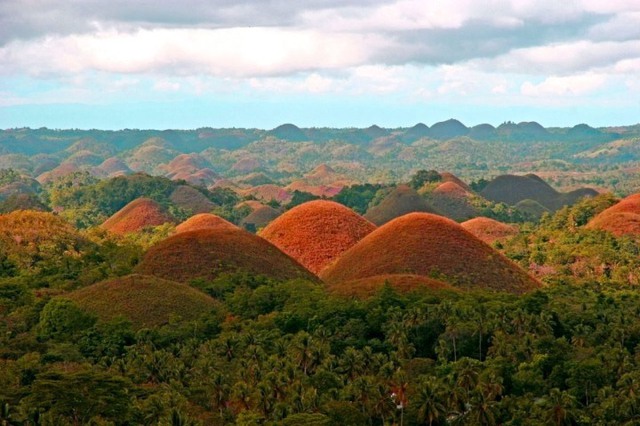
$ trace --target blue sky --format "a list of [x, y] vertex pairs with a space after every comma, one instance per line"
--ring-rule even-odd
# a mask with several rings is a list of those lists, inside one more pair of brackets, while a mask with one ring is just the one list
[[422, 121], [428, 125], [453, 117], [471, 125], [487, 122], [496, 125], [504, 121], [537, 121], [546, 126], [569, 126], [584, 122], [597, 126], [640, 123], [640, 0], [576, 0], [569, 2], [542, 0], [459, 0], [427, 2], [423, 0], [315, 0], [292, 2], [284, 0], [139, 0], [45, 0], [36, 8], [32, 0], [1, 0], [0, 5], [0, 127], [118, 128], [274, 127], [287, 121], [302, 126], [366, 127], [374, 123], [386, 127], [405, 127]]

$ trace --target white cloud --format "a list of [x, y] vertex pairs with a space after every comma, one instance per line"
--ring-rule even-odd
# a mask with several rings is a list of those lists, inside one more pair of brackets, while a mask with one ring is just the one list
[[211, 75], [241, 77], [245, 76], [286, 74], [315, 69], [332, 69], [352, 66], [366, 62], [372, 53], [372, 48], [385, 46], [385, 41], [377, 36], [350, 34], [324, 34], [314, 31], [267, 28], [237, 28], [215, 30], [193, 29], [168, 29], [140, 30], [133, 33], [125, 33], [114, 30], [95, 34], [48, 37], [37, 42], [13, 42], [0, 49], [0, 64], [4, 64], [5, 72], [27, 72], [31, 74], [79, 73], [92, 70], [116, 73], [145, 73], [158, 72], [167, 74], [190, 75], [203, 73]]
[[528, 81], [522, 84], [521, 89], [521, 93], [526, 96], [535, 97], [546, 97], [550, 96], [573, 97], [585, 95], [593, 92], [601, 88], [607, 81], [606, 76], [598, 74], [584, 74], [572, 76], [552, 76], [537, 84]]
[[636, 40], [640, 39], [640, 12], [625, 12], [613, 16], [607, 21], [593, 26], [588, 33], [589, 37], [596, 40]]
[[548, 74], [571, 74], [582, 71], [587, 71], [610, 66], [618, 62], [640, 57], [640, 41], [633, 40], [621, 42], [605, 42], [597, 43], [589, 41], [581, 41], [566, 43], [553, 44], [513, 50], [494, 59], [484, 59], [476, 61], [477, 65], [486, 70], [492, 70], [543, 75]]

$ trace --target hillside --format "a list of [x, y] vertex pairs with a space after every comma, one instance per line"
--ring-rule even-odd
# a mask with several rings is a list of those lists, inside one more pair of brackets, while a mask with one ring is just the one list
[[489, 244], [515, 236], [520, 232], [517, 226], [507, 224], [485, 217], [478, 217], [461, 223], [462, 227], [482, 241]]
[[481, 288], [498, 291], [508, 291], [516, 293], [522, 293], [539, 287], [539, 283], [526, 274], [523, 270], [486, 244], [475, 237], [455, 222], [437, 215], [421, 213], [412, 213], [399, 218], [379, 228], [360, 241], [320, 274], [321, 279], [329, 283], [343, 282], [385, 274], [413, 274], [436, 278], [461, 288]]
[[565, 205], [569, 205], [573, 204], [585, 196], [594, 196], [599, 193], [592, 189], [584, 188], [565, 193], [560, 193], [553, 188], [542, 179], [534, 174], [529, 174], [524, 176], [512, 175], [502, 175], [495, 178], [482, 190], [480, 194], [487, 199], [496, 202], [502, 202], [509, 205], [515, 205], [519, 202], [527, 199], [535, 201], [551, 211], [555, 211]]
[[135, 274], [98, 283], [72, 292], [64, 296], [98, 317], [100, 321], [106, 322], [122, 316], [130, 321], [135, 329], [165, 325], [170, 322], [197, 320], [200, 316], [208, 314], [214, 309], [221, 307], [218, 302], [201, 292], [184, 284], [166, 280], [156, 277]]
[[373, 223], [378, 226], [382, 225], [396, 218], [412, 212], [421, 212], [434, 213], [435, 211], [415, 190], [407, 185], [399, 185], [394, 189], [378, 204], [370, 208], [366, 213], [364, 217]]
[[270, 206], [265, 205], [255, 206], [252, 212], [241, 220], [240, 225], [254, 232], [266, 226], [275, 219], [281, 215], [280, 211]]
[[136, 272], [182, 282], [187, 282], [198, 279], [212, 280], [224, 273], [245, 272], [258, 275], [262, 275], [281, 280], [301, 278], [316, 281], [315, 277], [301, 265], [265, 240], [241, 229], [217, 228], [179, 233], [160, 242], [150, 248], [136, 268]]
[[200, 230], [224, 228], [225, 229], [238, 229], [237, 226], [226, 220], [214, 214], [208, 213], [201, 213], [190, 217], [190, 218], [176, 226], [175, 233], [180, 233]]
[[193, 187], [185, 185], [180, 185], [174, 189], [169, 198], [172, 203], [181, 208], [193, 214], [204, 213], [211, 212], [217, 205], [210, 200], [199, 190]]
[[442, 215], [457, 221], [469, 219], [478, 215], [478, 211], [473, 204], [472, 200], [476, 196], [452, 180], [450, 180], [441, 184], [425, 196], [429, 205]]
[[288, 211], [276, 219], [258, 234], [299, 262], [313, 273], [317, 274], [327, 265], [336, 259], [345, 251], [375, 229], [374, 225], [343, 205], [330, 201], [318, 200], [302, 204]]
[[629, 235], [640, 236], [640, 194], [633, 194], [623, 199], [594, 217], [586, 226], [587, 228], [605, 230], [617, 236]]
[[384, 285], [389, 285], [400, 293], [406, 293], [415, 290], [423, 289], [433, 291], [444, 291], [459, 292], [459, 290], [448, 284], [425, 276], [406, 274], [387, 274], [353, 280], [351, 281], [328, 284], [326, 286], [329, 293], [345, 297], [367, 298], [376, 295]]
[[138, 198], [128, 204], [105, 221], [101, 226], [105, 229], [115, 234], [125, 234], [138, 231], [145, 227], [158, 226], [167, 223], [173, 223], [174, 219], [156, 202], [147, 198]]

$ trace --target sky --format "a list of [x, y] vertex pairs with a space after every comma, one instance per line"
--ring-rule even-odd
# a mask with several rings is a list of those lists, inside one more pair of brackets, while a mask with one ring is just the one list
[[624, 125], [640, 123], [640, 0], [94, 0], [0, 0], [0, 128], [33, 127], [97, 129], [148, 128], [248, 127], [269, 129], [288, 122], [303, 127], [409, 127], [421, 121], [428, 125], [454, 117], [470, 126], [482, 123], [497, 125], [505, 121], [536, 121], [547, 127], [587, 123], [593, 126]]

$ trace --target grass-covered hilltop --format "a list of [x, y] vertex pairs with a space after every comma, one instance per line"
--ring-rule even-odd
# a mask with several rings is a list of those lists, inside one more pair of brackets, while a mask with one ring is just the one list
[[23, 129], [0, 130], [0, 425], [631, 425], [640, 422], [640, 142], [640, 126], [548, 128], [532, 123], [468, 126], [453, 120], [408, 128], [301, 128], [288, 124], [272, 129], [123, 130], [119, 131]]

